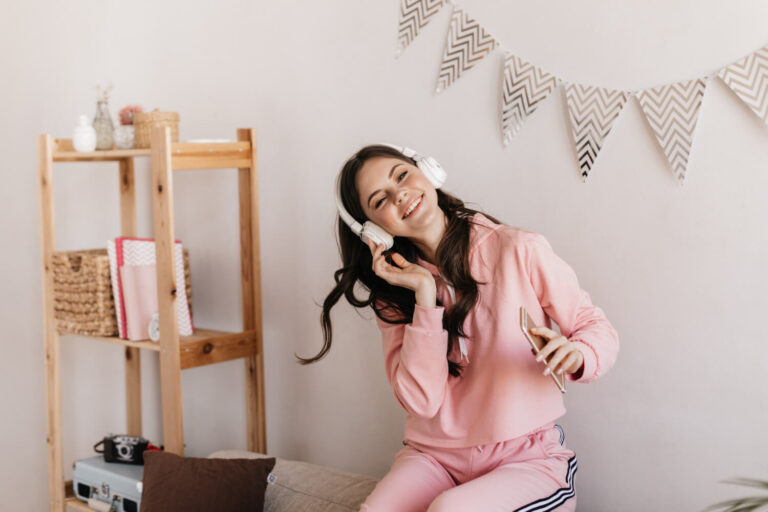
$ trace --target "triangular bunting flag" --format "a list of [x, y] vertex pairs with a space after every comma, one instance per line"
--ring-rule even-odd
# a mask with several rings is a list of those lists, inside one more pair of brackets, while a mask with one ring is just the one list
[[491, 36], [473, 19], [468, 17], [465, 11], [456, 7], [453, 12], [447, 41], [438, 79], [437, 93], [446, 88], [459, 78], [463, 72], [469, 69], [479, 60], [496, 48], [499, 43]]
[[540, 102], [547, 98], [558, 85], [558, 79], [542, 69], [507, 52], [502, 75], [503, 84], [502, 111], [502, 129], [505, 146], [517, 132], [527, 117], [534, 112]]
[[644, 90], [637, 92], [637, 97], [648, 121], [665, 153], [680, 184], [684, 181], [689, 156], [692, 144], [692, 139], [706, 84], [704, 78], [675, 83]]
[[602, 146], [616, 119], [619, 115], [628, 98], [627, 92], [577, 84], [566, 84], [566, 94], [572, 133], [583, 181], [586, 180], [593, 164]]
[[445, 0], [401, 0], [400, 13], [400, 19], [398, 33], [398, 46], [395, 54], [399, 56], [405, 48], [418, 34], [420, 29], [425, 26], [430, 18], [440, 10], [445, 4]]
[[719, 77], [766, 123], [768, 123], [768, 45], [741, 60], [722, 69], [719, 73]]

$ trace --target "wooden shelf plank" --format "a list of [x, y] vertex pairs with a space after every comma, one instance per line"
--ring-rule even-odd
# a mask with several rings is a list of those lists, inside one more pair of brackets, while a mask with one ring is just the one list
[[65, 512], [97, 512], [91, 508], [84, 502], [75, 497], [72, 480], [67, 480], [65, 483], [65, 506], [64, 508]]
[[255, 354], [258, 350], [256, 329], [239, 333], [217, 333], [209, 331], [210, 335], [206, 337], [202, 335], [199, 339], [193, 340], [188, 337], [184, 337], [180, 348], [181, 368], [186, 369], [246, 357]]
[[73, 497], [65, 500], [65, 512], [97, 512], [96, 509], [90, 508], [86, 503], [81, 501], [77, 498]]
[[151, 156], [151, 149], [114, 149], [112, 150], [103, 150], [91, 152], [63, 151], [58, 151], [53, 153], [53, 160], [56, 162], [79, 161], [105, 161], [120, 160], [126, 158], [140, 156]]
[[215, 169], [238, 168], [249, 168], [251, 164], [251, 144], [248, 140], [239, 142], [217, 143], [192, 143], [184, 142], [171, 144], [172, 166], [173, 170], [188, 169]]
[[[180, 142], [171, 144], [172, 166], [174, 170], [187, 169], [247, 168], [251, 166], [251, 143], [247, 141], [239, 142], [213, 143], [200, 143]], [[53, 162], [111, 161], [120, 160], [140, 156], [151, 156], [151, 149], [123, 149], [99, 150], [91, 152], [79, 152], [74, 149], [71, 139], [54, 139]]]
[[171, 151], [173, 156], [203, 156], [207, 154], [218, 155], [233, 153], [240, 154], [242, 158], [250, 160], [251, 144], [248, 140], [239, 142], [177, 142], [171, 144]]
[[[185, 369], [249, 356], [257, 353], [257, 331], [231, 332], [199, 328], [195, 328], [192, 336], [180, 336], [180, 346], [181, 368]], [[110, 337], [68, 333], [61, 333], [61, 336], [70, 336], [87, 338], [132, 347], [157, 351], [161, 350], [160, 344], [152, 341], [130, 341], [114, 336]]]
[[52, 150], [53, 161], [102, 161], [119, 160], [136, 156], [150, 156], [152, 151], [148, 148], [144, 149], [120, 149], [114, 148], [110, 150], [99, 150], [91, 152], [79, 152], [75, 150], [71, 139], [58, 138], [53, 140], [53, 152]]
[[74, 333], [60, 333], [60, 336], [67, 336], [80, 337], [113, 343], [131, 347], [147, 349], [156, 351], [160, 351], [160, 344], [150, 341], [133, 341], [122, 339], [116, 336], [98, 336]]
[[179, 170], [193, 170], [216, 169], [230, 169], [251, 167], [251, 160], [243, 158], [239, 158], [233, 155], [225, 155], [215, 156], [203, 155], [201, 156], [180, 157], [174, 156], [172, 159], [172, 166], [174, 171]]

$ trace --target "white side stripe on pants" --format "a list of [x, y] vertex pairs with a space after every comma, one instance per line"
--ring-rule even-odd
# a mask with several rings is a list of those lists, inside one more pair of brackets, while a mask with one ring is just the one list
[[568, 486], [560, 489], [550, 496], [536, 501], [515, 510], [514, 512], [543, 512], [552, 511], [561, 505], [568, 499], [575, 496], [575, 489], [573, 479], [575, 473], [578, 467], [575, 455], [569, 460], [568, 471], [566, 477], [566, 482]]

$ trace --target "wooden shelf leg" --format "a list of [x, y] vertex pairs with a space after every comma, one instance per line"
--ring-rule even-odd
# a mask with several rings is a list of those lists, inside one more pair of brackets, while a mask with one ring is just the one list
[[172, 178], [171, 143], [170, 127], [155, 127], [151, 131], [153, 204], [154, 232], [158, 281], [158, 304], [160, 324], [160, 359], [163, 435], [165, 450], [182, 456], [184, 451], [181, 386], [180, 344], [176, 309], [176, 281], [175, 276], [173, 199]]
[[142, 417], [141, 394], [141, 372], [140, 349], [135, 347], [125, 347], [125, 377], [126, 399], [126, 431], [127, 435], [138, 436], [142, 436]]
[[258, 179], [256, 161], [256, 138], [254, 129], [239, 129], [237, 133], [239, 142], [247, 141], [251, 142], [251, 167], [238, 169], [239, 186], [241, 261], [243, 312], [243, 330], [257, 330], [257, 353], [245, 359], [246, 371], [246, 400], [247, 446], [248, 450], [267, 454], [266, 438], [262, 322], [261, 313], [261, 286], [258, 203]]
[[[142, 436], [141, 378], [141, 364], [140, 349], [133, 347], [126, 347], [125, 352], [126, 427], [126, 433], [129, 435]], [[120, 201], [121, 209], [121, 232], [123, 236], [135, 237], [137, 233], [135, 199], [135, 184], [133, 158], [129, 157], [119, 160]]]
[[60, 512], [64, 510], [64, 480], [61, 429], [62, 423], [60, 376], [60, 345], [54, 317], [53, 278], [51, 263], [51, 256], [55, 250], [54, 204], [52, 183], [53, 143], [51, 135], [40, 135], [37, 139], [37, 156], [40, 197], [41, 239], [43, 274], [43, 322], [46, 380], [47, 418], [46, 438], [48, 457], [49, 502], [51, 511]]

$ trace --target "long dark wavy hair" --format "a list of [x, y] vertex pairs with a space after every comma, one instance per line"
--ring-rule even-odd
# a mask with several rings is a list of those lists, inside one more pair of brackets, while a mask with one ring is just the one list
[[[406, 288], [392, 285], [375, 274], [372, 268], [372, 255], [370, 250], [342, 219], [338, 218], [338, 240], [343, 266], [334, 272], [335, 286], [324, 300], [321, 316], [324, 344], [321, 351], [313, 357], [307, 359], [296, 356], [299, 363], [305, 365], [318, 361], [329, 352], [332, 340], [331, 310], [343, 295], [351, 305], [357, 308], [371, 307], [379, 319], [391, 324], [406, 324], [412, 322], [415, 303], [415, 292]], [[463, 330], [464, 320], [477, 301], [479, 283], [471, 275], [468, 258], [472, 217], [478, 211], [465, 207], [463, 201], [437, 188], [438, 205], [447, 217], [446, 231], [436, 250], [436, 266], [441, 274], [456, 290], [457, 302], [443, 316], [443, 326], [449, 334], [447, 356], [450, 376], [459, 377], [464, 367], [448, 358], [458, 337], [468, 337]], [[367, 220], [359, 201], [356, 177], [365, 162], [374, 157], [394, 157], [415, 166], [415, 161], [389, 146], [379, 145], [369, 145], [361, 149], [345, 163], [341, 171], [340, 184], [342, 204], [355, 219], [362, 224]], [[384, 253], [391, 265], [390, 253], [397, 252], [414, 264], [417, 256], [426, 259], [420, 251], [408, 238], [395, 236], [393, 247]], [[358, 281], [370, 292], [367, 298], [358, 298], [353, 289]], [[492, 216], [482, 213], [496, 223], [501, 223]]]

